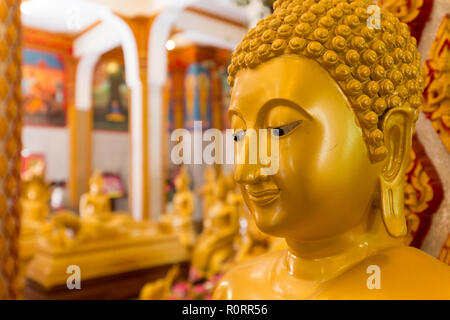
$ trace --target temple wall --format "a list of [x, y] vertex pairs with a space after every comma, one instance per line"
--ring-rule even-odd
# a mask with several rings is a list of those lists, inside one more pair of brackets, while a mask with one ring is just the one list
[[44, 154], [46, 159], [46, 180], [54, 182], [67, 182], [69, 175], [70, 154], [69, 151], [69, 132], [67, 128], [51, 127], [44, 127], [24, 126], [22, 131], [23, 147], [25, 149], [32, 153]]

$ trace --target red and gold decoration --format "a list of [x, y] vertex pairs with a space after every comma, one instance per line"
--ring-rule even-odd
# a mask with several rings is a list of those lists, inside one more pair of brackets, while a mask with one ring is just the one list
[[450, 233], [449, 235], [446, 242], [445, 243], [440, 254], [439, 259], [450, 266]]
[[0, 299], [14, 299], [18, 297], [17, 290], [17, 278], [19, 266], [18, 255], [18, 241], [20, 222], [18, 206], [21, 162], [20, 154], [21, 146], [21, 73], [20, 69], [21, 61], [21, 33], [20, 10], [20, 1], [0, 0], [0, 23], [2, 27], [0, 31], [0, 227]]
[[[407, 217], [408, 233], [404, 240], [409, 245], [420, 248], [430, 229], [432, 217], [438, 210], [443, 200], [443, 187], [438, 174], [416, 134], [413, 138], [413, 148], [411, 158], [411, 164], [406, 178], [405, 191], [405, 213]], [[430, 57], [441, 57], [439, 63], [427, 61], [425, 66], [426, 78], [425, 98], [427, 102], [421, 109], [433, 122], [433, 126], [439, 131], [443, 131], [448, 138], [448, 110], [447, 114], [447, 125], [443, 125], [445, 117], [443, 113], [445, 102], [445, 80], [448, 87], [449, 85], [448, 70], [444, 81], [441, 72], [434, 72], [434, 70], [448, 69], [448, 57], [445, 65], [445, 60], [448, 55], [448, 25], [447, 29], [447, 41], [443, 40], [443, 26], [438, 34], [438, 44], [433, 44]], [[411, 33], [419, 42], [426, 24], [429, 19], [434, 0], [379, 0], [378, 4], [392, 13], [410, 27]], [[430, 87], [436, 77], [442, 78], [437, 86], [440, 92], [431, 94]], [[447, 48], [447, 54], [443, 48], [446, 42]], [[430, 105], [430, 99], [434, 102]]]
[[426, 102], [423, 107], [423, 111], [432, 122], [434, 128], [440, 136], [449, 153], [450, 151], [450, 13], [443, 20], [434, 42], [431, 48], [429, 59], [425, 63], [425, 91], [424, 95]]
[[441, 181], [435, 168], [426, 154], [422, 145], [415, 134], [413, 138], [413, 146], [411, 158], [411, 163], [406, 177], [405, 192], [405, 211], [408, 227], [408, 233], [404, 240], [408, 244], [415, 247], [420, 248], [430, 228], [432, 216], [439, 208], [443, 200], [443, 189]]
[[380, 6], [394, 14], [400, 21], [406, 23], [410, 27], [411, 31], [411, 35], [417, 39], [417, 41], [420, 41], [424, 28], [429, 18], [433, 5], [433, 0], [379, 0], [378, 3]]

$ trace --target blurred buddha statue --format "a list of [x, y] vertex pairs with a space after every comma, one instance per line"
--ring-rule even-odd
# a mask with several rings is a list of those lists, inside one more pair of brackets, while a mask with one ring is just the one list
[[161, 234], [158, 230], [156, 223], [149, 221], [136, 221], [129, 213], [111, 212], [108, 196], [102, 192], [103, 181], [100, 174], [96, 173], [90, 180], [89, 193], [83, 195], [80, 204], [81, 217], [69, 211], [60, 211], [52, 216], [42, 225], [37, 243], [36, 252], [27, 269], [27, 277], [47, 288], [64, 285], [66, 281], [66, 272], [67, 266], [74, 264], [80, 267], [83, 271], [83, 279], [89, 279], [100, 278], [114, 274], [128, 273], [136, 270], [140, 270], [185, 262], [189, 259], [189, 252], [180, 242], [177, 236], [173, 234]]
[[44, 167], [42, 163], [37, 163], [22, 174], [22, 185], [20, 199], [21, 225], [20, 234], [20, 255], [23, 261], [26, 262], [33, 256], [35, 250], [36, 240], [42, 226], [46, 221], [50, 214], [49, 202], [50, 196], [50, 185], [44, 181]]
[[205, 180], [204, 184], [199, 191], [200, 196], [202, 197], [203, 207], [203, 225], [208, 225], [208, 213], [214, 201], [214, 188], [216, 176], [216, 169], [212, 166], [208, 166], [205, 171], [204, 176], [204, 180]]
[[[229, 113], [234, 132], [236, 164], [235, 179], [239, 184], [245, 201], [259, 229], [265, 233], [286, 239], [288, 249], [274, 252], [247, 261], [237, 266], [226, 275], [216, 289], [214, 299], [450, 299], [450, 269], [445, 264], [417, 249], [403, 245], [401, 239], [407, 231], [404, 209], [404, 177], [410, 158], [412, 136], [422, 100], [423, 80], [415, 38], [411, 38], [408, 26], [389, 13], [382, 11], [380, 28], [371, 26], [368, 11], [373, 2], [369, 0], [277, 0], [274, 5], [274, 12], [252, 29], [237, 48], [229, 68], [229, 83], [233, 87]], [[248, 164], [252, 154], [250, 128], [260, 133], [257, 139], [263, 146], [279, 144], [269, 160]]]
[[172, 285], [180, 273], [180, 269], [179, 265], [176, 265], [170, 269], [167, 274], [165, 278], [156, 281], [145, 285], [141, 291], [139, 298], [141, 300], [166, 300], [170, 297]]
[[260, 231], [255, 222], [248, 211], [244, 206], [244, 201], [240, 193], [230, 192], [228, 199], [232, 205], [232, 199], [237, 199], [234, 203], [237, 207], [240, 213], [239, 216], [239, 222], [240, 228], [238, 237], [237, 237], [235, 246], [238, 248], [235, 256], [231, 265], [242, 262], [251, 258], [270, 252], [287, 248], [286, 243], [284, 239], [271, 236]]
[[236, 182], [235, 183], [233, 174], [231, 174], [226, 176], [226, 180], [227, 188], [228, 190], [226, 199], [227, 203], [234, 207], [238, 216], [241, 217], [243, 216], [246, 217], [244, 207], [244, 200]]
[[193, 224], [194, 198], [194, 194], [189, 190], [190, 182], [189, 175], [186, 168], [182, 167], [175, 179], [175, 188], [176, 190], [173, 201], [173, 211], [169, 214], [162, 215], [160, 223], [160, 229], [177, 233], [182, 243], [183, 244], [188, 247], [192, 246], [195, 240], [195, 232]]
[[270, 250], [272, 237], [260, 231], [256, 225], [252, 217], [246, 212], [245, 215], [241, 217], [240, 222], [241, 228], [239, 238], [237, 244], [238, 249], [235, 256], [233, 263], [239, 263], [249, 259], [250, 258], [258, 256], [268, 252]]
[[103, 179], [102, 174], [97, 170], [89, 180], [89, 192], [81, 196], [80, 201], [80, 217], [82, 218], [93, 217], [101, 219], [104, 218], [108, 218], [111, 213], [111, 208], [110, 199], [103, 191]]
[[233, 243], [239, 229], [238, 218], [238, 214], [235, 207], [227, 203], [227, 197], [228, 187], [224, 177], [221, 174], [217, 179], [214, 188], [214, 194], [215, 200], [208, 214], [209, 225], [205, 225], [202, 233], [199, 237], [193, 251], [192, 266], [203, 276], [208, 278], [220, 273], [225, 262], [233, 256], [234, 252]]
[[54, 215], [51, 220], [47, 223], [43, 229], [43, 234], [51, 247], [63, 249], [68, 249], [77, 247], [84, 244], [90, 243], [101, 242], [112, 239], [127, 238], [137, 234], [141, 231], [151, 230], [153, 226], [149, 223], [135, 221], [128, 213], [112, 213], [110, 205], [110, 199], [103, 191], [103, 179], [101, 173], [96, 171], [89, 181], [89, 192], [81, 196], [80, 203], [80, 217], [68, 211], [62, 211]]
[[22, 189], [20, 201], [20, 206], [22, 214], [22, 227], [25, 228], [32, 227], [36, 225], [39, 225], [45, 221], [49, 214], [50, 186], [44, 180], [43, 172], [42, 174], [35, 174], [27, 177], [22, 180]]

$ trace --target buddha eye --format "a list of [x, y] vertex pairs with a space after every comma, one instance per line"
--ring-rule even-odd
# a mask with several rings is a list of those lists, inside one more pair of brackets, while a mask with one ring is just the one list
[[233, 134], [233, 140], [236, 142], [238, 142], [242, 141], [245, 136], [246, 132], [243, 130], [239, 130], [234, 133]]
[[268, 128], [274, 136], [281, 137], [286, 135], [296, 128], [298, 126], [304, 121], [300, 120], [284, 126], [283, 126], [272, 128]]

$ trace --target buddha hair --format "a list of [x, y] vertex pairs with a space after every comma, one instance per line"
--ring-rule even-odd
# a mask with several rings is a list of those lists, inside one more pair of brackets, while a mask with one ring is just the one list
[[381, 24], [379, 29], [368, 27], [369, 14], [367, 8], [375, 3], [369, 0], [279, 0], [274, 3], [274, 12], [258, 23], [256, 27], [250, 30], [232, 55], [232, 62], [228, 69], [229, 77], [229, 85], [233, 87], [237, 73], [241, 70], [255, 68], [270, 59], [283, 55], [297, 55], [315, 60], [324, 67], [339, 85], [349, 100], [368, 147], [371, 160], [377, 162], [384, 160], [388, 154], [382, 130], [382, 120], [387, 111], [393, 108], [412, 108], [417, 110], [422, 103], [422, 95], [424, 84], [423, 75], [420, 65], [420, 55], [417, 50], [417, 40], [410, 35], [409, 27], [387, 11], [381, 10]]

